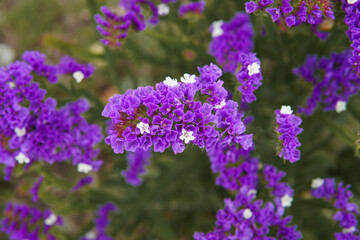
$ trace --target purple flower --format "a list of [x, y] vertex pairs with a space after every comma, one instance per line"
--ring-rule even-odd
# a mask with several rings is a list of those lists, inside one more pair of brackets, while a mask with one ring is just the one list
[[302, 128], [298, 127], [302, 121], [300, 118], [293, 114], [290, 106], [282, 106], [281, 110], [275, 110], [277, 124], [280, 126], [276, 129], [280, 134], [279, 139], [282, 144], [282, 149], [278, 156], [290, 161], [292, 163], [300, 159], [300, 152], [297, 147], [301, 146], [301, 144], [296, 136], [304, 130]]
[[76, 192], [74, 191], [78, 191], [78, 190], [86, 185], [91, 184], [93, 181], [93, 177], [91, 176], [86, 176], [88, 177], [84, 177], [79, 180], [77, 184], [73, 187], [71, 191]]
[[58, 72], [61, 74], [65, 75], [69, 74], [73, 76], [75, 80], [79, 83], [83, 80], [89, 78], [93, 73], [95, 69], [95, 67], [91, 64], [81, 64], [72, 58], [68, 56], [64, 56], [60, 61], [59, 65], [57, 66], [58, 68]]
[[30, 191], [32, 195], [32, 198], [33, 202], [37, 202], [38, 200], [38, 195], [40, 186], [44, 178], [43, 176], [40, 176], [34, 184]]
[[127, 154], [128, 165], [128, 169], [123, 171], [122, 172], [122, 176], [123, 175], [127, 183], [132, 184], [130, 185], [136, 186], [140, 185], [142, 181], [139, 177], [139, 175], [143, 175], [146, 171], [145, 166], [149, 165], [150, 164], [149, 160], [151, 156], [151, 152], [149, 151], [145, 151], [139, 148], [136, 152]]
[[205, 1], [199, 1], [197, 2], [192, 2], [184, 4], [182, 4], [179, 8], [178, 12], [180, 17], [184, 17], [184, 15], [189, 14], [187, 13], [200, 14], [204, 11], [205, 5], [206, 4]]
[[252, 1], [248, 2], [246, 2], [245, 5], [245, 11], [250, 14], [251, 13], [255, 12], [258, 8], [258, 7], [257, 3], [256, 3]]

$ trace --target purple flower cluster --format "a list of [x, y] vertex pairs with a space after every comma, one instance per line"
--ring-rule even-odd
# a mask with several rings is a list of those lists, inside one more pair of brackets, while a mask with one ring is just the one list
[[238, 103], [226, 99], [227, 91], [222, 87], [223, 81], [217, 79], [223, 74], [216, 65], [212, 64], [198, 69], [200, 73], [199, 77], [185, 73], [180, 82], [169, 77], [161, 83], [156, 84], [155, 88], [151, 87], [140, 87], [135, 90], [128, 90], [125, 94], [112, 96], [103, 111], [102, 115], [113, 120], [108, 131], [109, 135], [104, 141], [111, 145], [115, 153], [123, 153], [124, 150], [133, 152], [140, 148], [146, 151], [153, 145], [155, 152], [162, 152], [170, 146], [176, 154], [184, 151], [185, 145], [191, 142], [201, 148], [210, 149], [220, 142], [238, 144], [246, 149], [252, 146], [251, 135], [244, 135], [245, 126], [241, 120], [242, 115], [238, 111]]
[[307, 100], [306, 106], [299, 108], [299, 112], [307, 115], [311, 115], [319, 103], [323, 103], [325, 112], [326, 111], [336, 110], [336, 112], [340, 112], [346, 110], [346, 104], [351, 96], [358, 93], [360, 89], [360, 78], [354, 70], [352, 66], [348, 61], [351, 56], [351, 50], [346, 51], [338, 54], [335, 53], [331, 54], [330, 58], [319, 58], [316, 56], [309, 56], [301, 67], [293, 70], [294, 74], [302, 78], [313, 85], [312, 95]]
[[93, 177], [91, 176], [88, 176], [81, 178], [78, 182], [72, 189], [71, 191], [76, 192], [74, 191], [78, 191], [78, 190], [86, 185], [91, 184], [93, 181]]
[[56, 215], [49, 209], [42, 211], [36, 208], [25, 205], [21, 205], [15, 204], [9, 202], [6, 206], [4, 212], [4, 217], [1, 221], [0, 225], [1, 225], [0, 231], [7, 234], [9, 237], [9, 239], [19, 239], [38, 240], [42, 239], [55, 240], [55, 237], [49, 232], [52, 226], [63, 226], [63, 221], [61, 217]]
[[[233, 183], [239, 185], [236, 198], [233, 200], [229, 199], [225, 199], [225, 209], [218, 211], [215, 230], [207, 234], [201, 233], [194, 233], [194, 240], [208, 240], [253, 239], [300, 239], [302, 236], [300, 232], [296, 231], [296, 226], [287, 226], [291, 220], [291, 216], [283, 217], [285, 208], [291, 206], [293, 195], [293, 190], [289, 185], [280, 181], [285, 174], [277, 171], [275, 167], [266, 165], [261, 172], [259, 160], [245, 157], [244, 161], [237, 167], [232, 168], [237, 170], [230, 174], [233, 178]], [[256, 200], [257, 191], [261, 175], [266, 182], [265, 188], [269, 190], [273, 202], [269, 202], [265, 203], [261, 200]]]
[[127, 183], [132, 184], [130, 185], [136, 186], [140, 185], [142, 181], [139, 176], [145, 174], [146, 170], [145, 167], [150, 164], [149, 160], [151, 156], [151, 152], [149, 151], [145, 151], [139, 148], [136, 152], [132, 153], [130, 152], [127, 154], [128, 168], [127, 170], [122, 171], [122, 175], [123, 175]]
[[38, 200], [38, 195], [40, 186], [44, 179], [43, 175], [42, 177], [41, 175], [36, 181], [30, 191], [31, 195], [32, 193], [32, 198], [33, 202], [37, 202]]
[[345, 186], [341, 181], [336, 187], [335, 180], [332, 178], [323, 179], [317, 178], [313, 180], [311, 185], [312, 189], [311, 194], [316, 198], [325, 198], [328, 203], [330, 201], [334, 203], [334, 208], [338, 210], [333, 217], [333, 219], [339, 222], [339, 226], [343, 228], [342, 233], [335, 233], [336, 240], [356, 240], [360, 239], [360, 235], [354, 235], [359, 232], [357, 225], [358, 224], [357, 217], [359, 213], [357, 205], [348, 201], [353, 195], [349, 189], [350, 185]]
[[322, 22], [326, 18], [334, 19], [332, 8], [332, 3], [328, 0], [315, 1], [309, 0], [296, 1], [286, 0], [279, 1], [269, 0], [258, 0], [254, 1], [250, 1], [245, 4], [245, 9], [247, 13], [252, 13], [258, 10], [261, 11], [265, 10], [269, 13], [275, 23], [277, 21], [281, 18], [284, 18], [287, 25], [289, 27], [305, 22], [312, 24], [318, 24]]
[[110, 222], [109, 219], [109, 214], [112, 212], [117, 212], [118, 208], [112, 203], [106, 203], [98, 209], [97, 216], [97, 217], [94, 221], [96, 230], [91, 231], [87, 233], [84, 237], [81, 238], [81, 240], [95, 240], [93, 239], [100, 240], [111, 240], [113, 239], [106, 234], [106, 229]]
[[282, 148], [278, 156], [290, 161], [292, 163], [300, 159], [300, 151], [296, 148], [302, 145], [298, 140], [297, 135], [303, 131], [303, 129], [299, 127], [302, 121], [298, 116], [294, 115], [292, 110], [290, 106], [282, 106], [281, 110], [276, 110], [275, 113], [276, 117], [276, 121], [279, 126], [276, 130], [280, 134], [279, 139], [282, 143]]
[[[98, 170], [103, 161], [91, 161], [98, 155], [98, 150], [93, 149], [94, 145], [101, 141], [102, 137], [100, 126], [89, 124], [80, 114], [86, 112], [90, 106], [87, 100], [81, 99], [66, 105], [59, 109], [56, 108], [56, 100], [51, 98], [45, 98], [46, 91], [40, 88], [38, 83], [34, 82], [33, 76], [36, 72], [34, 68], [41, 69], [40, 65], [43, 64], [43, 55], [35, 52], [29, 53], [28, 51], [23, 57], [32, 64], [30, 65], [21, 61], [14, 62], [5, 67], [0, 67], [0, 153], [1, 157], [0, 162], [6, 166], [5, 171], [7, 180], [10, 178], [12, 170], [16, 165], [23, 164], [28, 165], [36, 161], [44, 161], [50, 163], [69, 160], [75, 165], [80, 165], [82, 169]], [[36, 60], [37, 55], [40, 59]]]
[[247, 54], [241, 54], [239, 58], [239, 63], [241, 64], [241, 68], [236, 76], [241, 85], [238, 88], [242, 95], [242, 102], [252, 103], [256, 98], [253, 92], [259, 88], [262, 84], [261, 80], [263, 79], [261, 71], [261, 61], [257, 58], [255, 53], [249, 53]]
[[250, 20], [249, 14], [239, 12], [235, 15], [231, 21], [227, 22], [221, 21], [217, 21], [212, 24], [209, 30], [213, 38], [209, 46], [209, 53], [216, 58], [217, 62], [223, 66], [224, 71], [228, 71], [234, 74], [240, 62], [242, 53], [249, 53], [253, 48], [253, 42], [252, 38], [254, 34]]
[[200, 14], [204, 11], [206, 2], [201, 0], [197, 2], [192, 2], [184, 4], [180, 6], [178, 12], [180, 17], [184, 17], [187, 14], [191, 13], [196, 14]]
[[355, 71], [360, 74], [360, 30], [359, 26], [360, 12], [360, 2], [356, 0], [342, 0], [342, 6], [345, 12], [345, 16], [344, 20], [345, 24], [349, 26], [349, 28], [346, 33], [351, 43], [351, 48], [353, 49], [352, 54], [352, 56], [349, 56], [349, 62], [355, 67]]

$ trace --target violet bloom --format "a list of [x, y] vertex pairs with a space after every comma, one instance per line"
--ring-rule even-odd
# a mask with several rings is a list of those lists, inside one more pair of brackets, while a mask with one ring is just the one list
[[256, 1], [250, 1], [245, 4], [245, 9], [247, 13], [252, 13], [258, 10], [265, 11], [270, 14], [271, 17], [274, 22], [279, 20], [281, 17], [284, 18], [286, 23], [289, 28], [293, 26], [299, 25], [301, 23], [306, 22], [310, 24], [320, 24], [325, 18], [334, 19], [332, 8], [332, 4], [330, 0], [318, 1], [314, 3], [313, 1], [309, 0], [304, 0], [296, 2], [289, 0], [276, 1], [270, 0], [258, 0]]
[[91, 64], [81, 64], [72, 58], [68, 56], [64, 56], [60, 61], [60, 62], [57, 67], [60, 74], [65, 75], [70, 74], [75, 79], [77, 83], [79, 83], [83, 80], [89, 78], [93, 73], [95, 69], [95, 67]]
[[130, 185], [136, 186], [140, 185], [142, 181], [138, 175], [142, 175], [146, 173], [146, 171], [145, 167], [150, 164], [149, 160], [151, 156], [151, 152], [149, 151], [145, 151], [141, 149], [138, 149], [137, 151], [133, 153], [129, 152], [127, 155], [128, 167], [128, 169], [121, 172], [125, 179], [127, 183], [132, 184]]
[[100, 206], [97, 212], [97, 217], [94, 221], [95, 225], [95, 230], [88, 232], [85, 236], [80, 239], [83, 240], [95, 240], [93, 239], [102, 240], [111, 240], [113, 239], [106, 234], [106, 229], [107, 227], [110, 223], [109, 218], [109, 214], [112, 212], [117, 212], [118, 208], [112, 203], [107, 203], [101, 206]]
[[41, 53], [37, 51], [25, 51], [22, 56], [22, 59], [30, 65], [33, 69], [33, 70], [37, 75], [46, 77], [50, 83], [56, 83], [58, 79], [58, 70], [56, 66], [47, 65], [45, 62], [46, 58], [46, 55]]
[[78, 191], [78, 190], [86, 185], [91, 184], [93, 181], [93, 177], [91, 176], [86, 176], [88, 177], [84, 177], [79, 180], [77, 184], [73, 187], [71, 191], [76, 192], [74, 191]]
[[196, 2], [192, 2], [184, 4], [180, 6], [178, 12], [179, 12], [179, 16], [182, 17], [187, 14], [191, 13], [196, 14], [200, 14], [204, 11], [205, 5], [206, 4], [205, 1], [200, 1]]
[[278, 156], [290, 161], [292, 163], [300, 159], [300, 151], [296, 148], [302, 145], [298, 140], [297, 135], [303, 131], [299, 126], [303, 120], [295, 115], [291, 113], [293, 113], [290, 106], [282, 106], [281, 110], [275, 110], [276, 117], [276, 121], [279, 126], [276, 130], [281, 134], [279, 137], [280, 142], [281, 140], [282, 148]]
[[320, 179], [322, 178], [317, 178], [312, 181], [311, 188], [312, 186], [311, 194], [316, 198], [325, 198], [326, 201], [334, 203], [334, 207], [337, 211], [333, 217], [333, 219], [339, 222], [340, 227], [342, 227], [342, 233], [335, 233], [335, 238], [338, 240], [350, 239], [353, 240], [360, 239], [359, 231], [357, 217], [359, 213], [357, 205], [348, 201], [353, 195], [349, 189], [350, 185], [344, 186], [343, 182], [341, 182], [336, 186], [334, 178]]
[[222, 73], [216, 65], [212, 65], [199, 68], [200, 78], [194, 75], [186, 74], [181, 78], [181, 82], [168, 77], [161, 83], [156, 84], [155, 88], [151, 87], [140, 87], [135, 90], [128, 90], [125, 94], [112, 96], [103, 111], [102, 116], [111, 118], [112, 122], [108, 131], [109, 135], [104, 141], [111, 145], [115, 153], [123, 153], [124, 150], [133, 152], [140, 148], [146, 151], [153, 145], [155, 152], [161, 152], [170, 147], [177, 153], [183, 152], [186, 144], [192, 143], [201, 148], [210, 149], [219, 141], [226, 141], [238, 144], [245, 148], [249, 147], [247, 135], [244, 135], [245, 127], [241, 120], [241, 116], [238, 112], [238, 104], [230, 100], [226, 100], [227, 92], [222, 85], [224, 81], [218, 80]]
[[302, 78], [313, 85], [312, 95], [307, 99], [306, 106], [299, 108], [299, 112], [310, 116], [319, 104], [323, 105], [323, 111], [330, 111], [334, 110], [339, 113], [346, 110], [346, 105], [352, 95], [357, 94], [360, 89], [360, 79], [356, 72], [348, 61], [351, 56], [351, 51], [348, 50], [338, 54], [334, 53], [328, 58], [323, 57], [319, 59], [317, 56], [308, 56], [304, 64], [298, 68], [294, 69], [293, 71], [297, 76]]
[[1, 221], [0, 225], [1, 225], [0, 231], [7, 234], [9, 237], [9, 239], [25, 239], [36, 240], [45, 238], [49, 240], [55, 240], [55, 237], [49, 232], [53, 226], [63, 226], [63, 221], [61, 217], [56, 215], [49, 209], [42, 211], [36, 208], [25, 205], [14, 204], [10, 202], [8, 202], [5, 208], [4, 213], [5, 217]]
[[38, 200], [38, 195], [40, 186], [44, 178], [43, 176], [40, 176], [34, 184], [30, 191], [31, 195], [32, 193], [32, 198], [33, 202], [37, 202]]
[[248, 14], [239, 12], [235, 16], [231, 21], [227, 22], [221, 21], [217, 21], [212, 24], [209, 30], [212, 34], [213, 38], [209, 46], [209, 53], [214, 56], [219, 64], [223, 65], [224, 71], [228, 71], [234, 74], [240, 62], [241, 57], [241, 53], [249, 53], [253, 48], [253, 42], [252, 38], [254, 34], [253, 32], [252, 25]]

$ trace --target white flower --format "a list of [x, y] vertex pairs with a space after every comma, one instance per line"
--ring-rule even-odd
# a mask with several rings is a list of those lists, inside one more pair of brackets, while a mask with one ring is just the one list
[[257, 63], [255, 62], [247, 66], [247, 68], [249, 76], [251, 76], [255, 74], [260, 73], [260, 65]]
[[257, 190], [256, 189], [252, 189], [247, 192], [247, 196], [254, 195], [254, 197], [257, 193]]
[[96, 233], [93, 231], [89, 231], [91, 232], [86, 233], [85, 238], [90, 239], [96, 239]]
[[149, 126], [149, 124], [141, 122], [139, 122], [136, 127], [140, 130], [141, 134], [144, 134], [144, 132], [149, 133], [150, 133]]
[[194, 140], [196, 138], [193, 135], [193, 131], [187, 131], [184, 129], [182, 129], [182, 136], [181, 134], [180, 139], [185, 141], [185, 144], [188, 144], [189, 142]]
[[339, 113], [344, 111], [348, 108], [346, 108], [347, 102], [340, 100], [336, 102], [336, 106], [335, 109], [337, 113]]
[[13, 82], [9, 82], [7, 83], [10, 89], [16, 88], [15, 87], [15, 83]]
[[285, 194], [281, 199], [281, 203], [282, 207], [290, 207], [292, 203], [293, 199], [292, 197], [291, 197], [287, 194]]
[[83, 80], [85, 76], [84, 75], [81, 71], [77, 71], [73, 73], [73, 76], [77, 83], [79, 83]]
[[351, 233], [355, 231], [356, 230], [355, 226], [351, 226], [353, 227], [345, 228], [341, 231], [344, 233]]
[[353, 4], [357, 2], [359, 0], [347, 0], [348, 5], [349, 4]]
[[164, 81], [163, 82], [164, 84], [170, 87], [174, 87], [178, 85], [177, 79], [173, 79], [170, 77], [166, 77]]
[[23, 128], [20, 128], [16, 127], [15, 130], [14, 130], [17, 136], [20, 137], [24, 136], [26, 134], [26, 130], [23, 126]]
[[292, 114], [293, 113], [293, 109], [292, 111], [291, 106], [288, 106], [282, 105], [280, 112], [282, 114]]
[[51, 213], [51, 215], [46, 218], [44, 222], [45, 222], [45, 225], [51, 226], [55, 224], [57, 220], [57, 216], [55, 214]]
[[195, 83], [196, 81], [195, 77], [196, 77], [195, 75], [191, 75], [187, 73], [186, 73], [183, 75], [185, 76], [180, 78], [181, 82], [188, 83]]
[[221, 103], [214, 106], [215, 109], [219, 109], [225, 106], [226, 104], [225, 100], [221, 100], [223, 101]]
[[158, 15], [163, 16], [167, 15], [169, 14], [169, 10], [170, 10], [169, 6], [163, 3], [162, 3], [157, 6], [158, 8]]
[[221, 36], [224, 32], [222, 28], [223, 20], [217, 20], [219, 21], [214, 21], [212, 24], [213, 29], [211, 33], [213, 38], [216, 37]]
[[245, 209], [243, 213], [243, 217], [246, 219], [248, 219], [252, 217], [252, 211], [248, 208], [246, 209]]
[[22, 153], [19, 153], [15, 158], [18, 163], [21, 164], [27, 164], [31, 161], [30, 160], [27, 156]]
[[86, 174], [93, 170], [93, 167], [91, 165], [84, 163], [79, 163], [77, 166], [77, 171], [80, 173], [84, 173]]
[[314, 178], [316, 179], [313, 179], [311, 184], [311, 188], [315, 189], [321, 187], [324, 183], [324, 179], [318, 178]]

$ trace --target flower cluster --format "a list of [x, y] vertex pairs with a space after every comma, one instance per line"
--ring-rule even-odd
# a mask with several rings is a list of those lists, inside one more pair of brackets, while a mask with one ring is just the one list
[[205, 1], [204, 1], [200, 0], [202, 1], [186, 3], [180, 6], [178, 12], [180, 17], [184, 17], [185, 15], [189, 13], [200, 14], [204, 11], [205, 5]]
[[346, 33], [350, 40], [352, 49], [353, 49], [352, 54], [352, 56], [349, 56], [349, 62], [355, 67], [355, 71], [360, 74], [360, 42], [359, 38], [360, 34], [359, 21], [360, 15], [359, 11], [360, 7], [360, 2], [356, 0], [342, 0], [342, 6], [345, 12], [345, 16], [344, 20], [345, 24], [349, 26], [349, 28]]
[[221, 20], [214, 22], [211, 26], [209, 30], [213, 38], [209, 46], [209, 53], [216, 58], [217, 62], [223, 66], [224, 71], [228, 71], [234, 74], [240, 62], [242, 53], [249, 53], [253, 48], [253, 42], [252, 38], [254, 34], [253, 31], [252, 26], [249, 15], [245, 13], [240, 12], [235, 15], [231, 21], [225, 22]]
[[186, 74], [181, 78], [181, 82], [168, 77], [161, 83], [156, 84], [155, 88], [151, 87], [140, 87], [135, 90], [129, 90], [123, 95], [114, 95], [104, 109], [102, 115], [111, 118], [112, 122], [108, 131], [109, 135], [104, 141], [111, 145], [115, 153], [121, 153], [125, 150], [133, 152], [140, 148], [146, 151], [153, 145], [155, 152], [162, 152], [170, 146], [176, 154], [184, 151], [186, 144], [192, 143], [200, 148], [210, 149], [220, 141], [242, 145], [246, 150], [252, 143], [250, 138], [250, 145], [248, 135], [244, 135], [245, 126], [241, 120], [242, 115], [238, 111], [238, 103], [226, 99], [227, 91], [222, 87], [223, 81], [217, 79], [223, 74], [216, 65], [212, 64], [198, 69], [200, 73], [200, 78], [194, 75]]
[[325, 58], [318, 59], [317, 56], [309, 56], [306, 60], [305, 64], [298, 68], [293, 70], [293, 71], [297, 76], [302, 78], [313, 85], [312, 95], [307, 100], [306, 106], [299, 108], [299, 112], [311, 115], [319, 103], [323, 103], [325, 112], [326, 111], [336, 110], [336, 112], [340, 112], [346, 110], [346, 104], [351, 96], [358, 93], [360, 89], [360, 79], [352, 67], [348, 60], [351, 56], [351, 51], [348, 50], [339, 54], [333, 53], [329, 59]]
[[247, 13], [252, 13], [259, 10], [260, 11], [266, 10], [270, 15], [275, 23], [277, 21], [281, 18], [284, 18], [287, 25], [289, 27], [305, 22], [312, 24], [318, 24], [322, 22], [326, 18], [334, 19], [334, 16], [332, 8], [332, 4], [330, 0], [316, 1], [306, 0], [298, 1], [284, 0], [280, 1], [268, 0], [258, 0], [254, 1], [250, 1], [245, 4], [245, 8]]
[[123, 175], [127, 183], [132, 184], [130, 185], [136, 186], [140, 185], [142, 181], [139, 177], [139, 175], [145, 174], [146, 171], [145, 166], [146, 166], [150, 164], [149, 160], [151, 156], [151, 155], [150, 151], [145, 151], [139, 148], [136, 152], [127, 154], [128, 165], [128, 169], [123, 171], [122, 172], [122, 176]]
[[280, 133], [279, 139], [282, 143], [282, 148], [278, 156], [290, 161], [292, 163], [300, 159], [300, 152], [297, 147], [301, 146], [301, 144], [296, 136], [304, 130], [298, 126], [303, 122], [299, 117], [293, 114], [292, 115], [293, 111], [290, 106], [282, 106], [281, 110], [275, 110], [276, 117], [276, 121], [279, 126], [277, 129], [277, 132]]
[[99, 208], [97, 213], [97, 217], [94, 221], [96, 230], [93, 230], [89, 232], [83, 237], [82, 236], [81, 240], [95, 240], [93, 239], [102, 240], [111, 240], [113, 239], [106, 234], [106, 229], [110, 222], [109, 219], [109, 214], [112, 212], [117, 212], [118, 208], [112, 203], [106, 203]]
[[32, 198], [33, 202], [37, 202], [39, 198], [38, 196], [39, 192], [39, 190], [40, 186], [44, 179], [44, 177], [43, 176], [39, 176], [37, 180], [35, 181], [37, 182], [34, 182], [33, 186], [30, 191], [32, 195]]
[[63, 225], [63, 221], [61, 217], [56, 215], [49, 209], [42, 211], [36, 208], [25, 205], [21, 205], [15, 204], [9, 202], [6, 206], [4, 212], [4, 217], [1, 221], [0, 225], [1, 225], [0, 231], [7, 234], [9, 237], [9, 239], [21, 239], [38, 240], [42, 239], [55, 240], [55, 237], [49, 232], [52, 226], [59, 226]]
[[[98, 170], [103, 161], [91, 161], [98, 155], [98, 150], [93, 149], [94, 145], [101, 141], [102, 137], [100, 126], [89, 124], [80, 114], [87, 111], [90, 105], [84, 98], [68, 104], [59, 109], [56, 108], [56, 100], [51, 98], [45, 98], [46, 91], [40, 88], [38, 83], [34, 81], [33, 76], [41, 69], [40, 65], [44, 64], [43, 55], [35, 52], [30, 53], [28, 52], [22, 57], [31, 63], [31, 65], [21, 61], [16, 62], [0, 68], [0, 153], [1, 157], [0, 162], [5, 165], [6, 178], [9, 179], [13, 168], [17, 165], [22, 164], [30, 164], [36, 161], [44, 161], [50, 163], [69, 160], [75, 165], [87, 166], [87, 170]], [[38, 61], [35, 57], [39, 57]]]
[[313, 180], [311, 185], [312, 189], [311, 194], [316, 198], [325, 198], [327, 202], [334, 202], [334, 208], [338, 210], [333, 217], [334, 220], [339, 221], [339, 224], [343, 229], [342, 233], [335, 233], [336, 240], [353, 239], [351, 240], [360, 239], [360, 235], [355, 235], [355, 233], [359, 232], [357, 225], [358, 224], [357, 217], [359, 213], [357, 205], [348, 201], [353, 195], [349, 189], [350, 185], [345, 186], [341, 181], [336, 187], [335, 180], [332, 178], [323, 179], [317, 178]]

